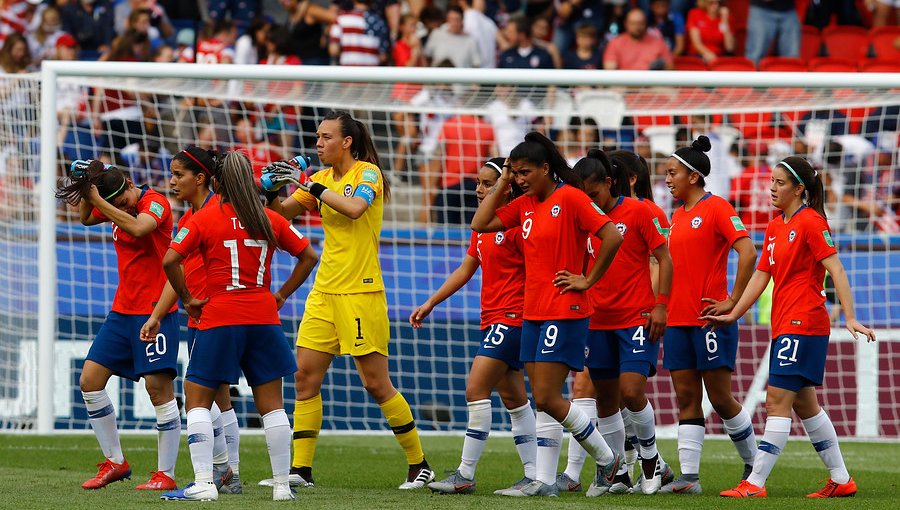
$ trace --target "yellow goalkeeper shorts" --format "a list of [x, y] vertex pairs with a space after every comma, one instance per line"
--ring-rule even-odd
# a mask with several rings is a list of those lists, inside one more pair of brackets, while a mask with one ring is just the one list
[[390, 334], [386, 297], [385, 291], [353, 294], [328, 294], [313, 290], [308, 296], [303, 317], [298, 331], [297, 346], [335, 355], [361, 356], [375, 351], [387, 357]]

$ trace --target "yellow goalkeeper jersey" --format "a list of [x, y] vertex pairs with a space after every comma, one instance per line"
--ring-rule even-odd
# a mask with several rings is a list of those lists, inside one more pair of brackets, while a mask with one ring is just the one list
[[329, 190], [347, 197], [355, 196], [358, 190], [362, 194], [374, 192], [374, 197], [365, 213], [358, 219], [354, 220], [336, 211], [307, 192], [299, 189], [291, 196], [309, 210], [318, 209], [321, 216], [325, 235], [324, 245], [313, 289], [330, 294], [353, 294], [385, 290], [378, 253], [383, 217], [383, 178], [379, 167], [367, 162], [357, 161], [340, 179], [336, 181], [332, 167], [316, 172], [310, 179], [326, 186]]

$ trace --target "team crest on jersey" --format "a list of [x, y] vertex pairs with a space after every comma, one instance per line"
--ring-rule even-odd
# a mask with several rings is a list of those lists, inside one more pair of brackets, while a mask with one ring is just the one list
[[495, 244], [499, 245], [502, 244], [505, 238], [505, 234], [502, 232], [497, 232], [495, 235]]
[[702, 218], [699, 216], [695, 216], [691, 221], [691, 227], [695, 229], [699, 228], [702, 224]]
[[617, 224], [616, 222], [616, 227], [620, 234], [624, 236], [626, 234], [627, 228], [626, 224], [622, 222], [618, 222]]
[[795, 230], [791, 230], [789, 234], [789, 239], [788, 237], [789, 242], [793, 242], [796, 236], [796, 232]]
[[348, 184], [343, 188], [343, 193], [345, 197], [349, 197], [353, 194], [353, 189], [352, 185]]
[[558, 217], [561, 211], [561, 206], [560, 208], [559, 204], [555, 204], [551, 209], [551, 216], [554, 217]]

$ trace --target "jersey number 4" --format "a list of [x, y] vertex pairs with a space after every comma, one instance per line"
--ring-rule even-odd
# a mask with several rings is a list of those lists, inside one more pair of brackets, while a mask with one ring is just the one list
[[[222, 242], [230, 252], [231, 270], [232, 280], [231, 284], [226, 286], [227, 291], [246, 288], [248, 287], [240, 282], [240, 272], [238, 246], [237, 240], [227, 240]], [[260, 248], [259, 265], [256, 277], [256, 287], [262, 287], [266, 270], [265, 263], [268, 250], [268, 240], [243, 239], [243, 246], [250, 247]]]

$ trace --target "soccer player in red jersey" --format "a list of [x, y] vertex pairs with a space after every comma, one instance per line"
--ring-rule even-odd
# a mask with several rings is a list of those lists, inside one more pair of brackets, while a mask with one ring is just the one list
[[826, 308], [823, 284], [825, 271], [831, 273], [846, 319], [846, 327], [855, 340], [861, 332], [870, 342], [875, 341], [875, 333], [856, 321], [849, 281], [835, 249], [824, 209], [824, 186], [820, 176], [805, 159], [792, 155], [774, 167], [771, 178], [771, 203], [783, 213], [769, 223], [765, 233], [765, 249], [745, 291], [729, 314], [706, 314], [703, 318], [718, 328], [736, 322], [763, 293], [771, 278], [775, 281], [772, 308], [772, 337], [766, 407], [767, 417], [764, 434], [758, 446], [752, 473], [734, 489], [723, 491], [722, 496], [737, 498], [766, 497], [765, 483], [790, 435], [792, 409], [801, 420], [811, 442], [830, 472], [830, 479], [824, 488], [807, 496], [811, 498], [852, 497], [858, 489], [845, 466], [833, 424], [818, 402], [816, 387], [822, 384], [830, 332], [829, 314]]
[[[422, 328], [422, 322], [436, 306], [461, 289], [474, 275], [478, 267], [482, 266], [481, 311], [481, 326], [483, 341], [473, 361], [467, 382], [466, 396], [468, 412], [468, 421], [460, 465], [448, 478], [428, 484], [432, 491], [443, 493], [475, 493], [475, 470], [491, 428], [492, 419], [491, 394], [495, 387], [510, 416], [514, 440], [525, 470], [525, 477], [509, 489], [518, 489], [535, 479], [535, 415], [528, 401], [520, 357], [520, 348], [525, 270], [521, 227], [516, 228], [491, 234], [473, 232], [468, 250], [460, 265], [428, 300], [413, 311], [409, 319], [414, 328]], [[503, 158], [492, 158], [479, 170], [475, 192], [480, 203], [495, 185], [502, 171]]]
[[[256, 191], [250, 160], [242, 152], [230, 152], [213, 171], [220, 199], [219, 205], [201, 209], [179, 230], [163, 260], [163, 266], [170, 283], [189, 313], [199, 324], [184, 382], [187, 414], [188, 441], [196, 480], [181, 490], [164, 494], [163, 500], [216, 500], [219, 494], [213, 481], [213, 427], [209, 411], [221, 384], [236, 384], [242, 371], [253, 391], [255, 405], [261, 416], [274, 477], [273, 500], [294, 500], [289, 484], [291, 427], [283, 406], [282, 378], [294, 374], [297, 366], [284, 335], [278, 313], [285, 300], [305, 281], [318, 259], [308, 240], [279, 215], [263, 208]], [[201, 253], [206, 271], [206, 300], [194, 297], [186, 284], [182, 261], [196, 250]], [[278, 291], [271, 293], [271, 263], [276, 247], [298, 258], [293, 271]]]
[[[178, 230], [185, 226], [194, 213], [205, 207], [216, 207], [219, 203], [219, 196], [209, 190], [213, 173], [221, 156], [218, 152], [190, 147], [175, 155], [170, 168], [172, 175], [169, 184], [176, 197], [192, 205], [178, 221]], [[239, 476], [239, 428], [236, 415], [231, 402], [228, 385], [222, 385], [218, 390], [211, 411], [214, 434], [214, 460], [215, 482], [221, 493], [242, 493], [242, 488]], [[183, 261], [186, 283], [193, 296], [203, 300], [206, 296], [206, 273], [201, 252], [193, 252]], [[141, 339], [146, 342], [153, 341], [158, 333], [160, 320], [178, 299], [168, 281], [151, 316], [141, 329]], [[188, 315], [188, 352], [191, 352], [200, 325], [197, 321]], [[174, 485], [164, 489], [175, 489]]]
[[[494, 190], [483, 200], [472, 221], [472, 228], [477, 232], [495, 232], [521, 226], [526, 270], [521, 356], [531, 381], [533, 397], [538, 410], [536, 430], [537, 440], [536, 480], [522, 488], [504, 494], [520, 496], [557, 495], [556, 470], [563, 430], [567, 428], [598, 463], [597, 477], [612, 481], [623, 459], [614, 454], [585, 414], [562, 397], [561, 389], [570, 370], [583, 371], [585, 340], [592, 308], [586, 291], [599, 280], [609, 266], [622, 239], [609, 219], [582, 191], [580, 179], [572, 171], [554, 144], [541, 134], [532, 131], [512, 151]], [[587, 237], [592, 234], [602, 239], [596, 263], [586, 276], [582, 275]], [[525, 194], [502, 207], [513, 178]]]
[[117, 255], [119, 282], [110, 313], [93, 342], [86, 358], [80, 379], [80, 385], [90, 422], [105, 457], [97, 474], [81, 486], [86, 489], [97, 489], [131, 476], [131, 469], [123, 454], [116, 425], [115, 410], [105, 388], [111, 376], [116, 375], [136, 381], [144, 377], [145, 387], [156, 412], [159, 438], [157, 470], [149, 482], [137, 487], [141, 489], [175, 488], [174, 473], [180, 439], [181, 424], [180, 413], [175, 399], [173, 381], [177, 373], [178, 325], [175, 305], [165, 311], [159, 331], [150, 343], [140, 342], [140, 327], [148, 318], [165, 283], [161, 262], [172, 233], [172, 216], [168, 199], [146, 186], [137, 187], [123, 171], [115, 167], [107, 167], [98, 161], [74, 163], [68, 185], [57, 191], [57, 197], [79, 207], [81, 223], [89, 226], [111, 221], [111, 232]]
[[[669, 369], [679, 406], [678, 445], [681, 477], [662, 488], [662, 492], [685, 494], [700, 493], [699, 468], [705, 430], [705, 422], [702, 408], [703, 388], [744, 462], [744, 478], [749, 475], [755, 455], [756, 443], [750, 415], [734, 398], [731, 391], [731, 375], [736, 363], [738, 332], [736, 324], [713, 331], [703, 328], [702, 315], [728, 313], [742, 295], [752, 272], [756, 251], [746, 229], [732, 206], [727, 201], [704, 190], [705, 180], [711, 170], [707, 152], [711, 147], [708, 137], [701, 135], [691, 146], [678, 149], [666, 162], [666, 183], [675, 199], [683, 203], [673, 213], [669, 244], [674, 270], [664, 345], [664, 367]], [[737, 272], [731, 294], [728, 293], [726, 276], [728, 252], [733, 249], [738, 255]]]

